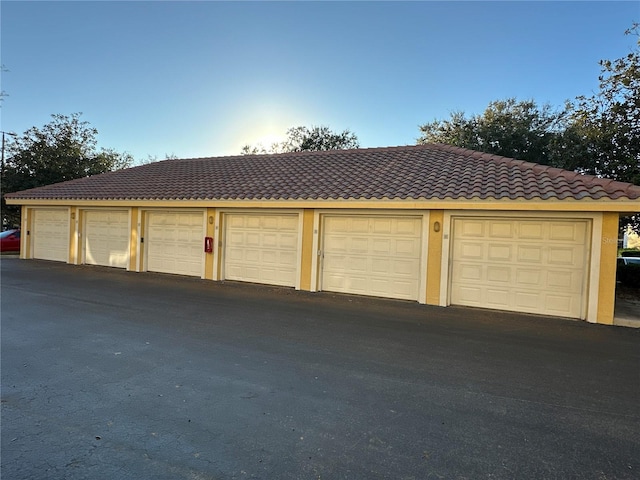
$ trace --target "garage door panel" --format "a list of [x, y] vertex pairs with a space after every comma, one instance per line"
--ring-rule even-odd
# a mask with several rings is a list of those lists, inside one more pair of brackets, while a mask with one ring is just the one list
[[275, 239], [277, 240], [275, 244], [279, 247], [285, 249], [292, 250], [292, 251], [297, 249], [298, 241], [298, 234], [296, 233], [286, 234], [288, 233], [284, 233], [280, 235]]
[[147, 218], [148, 231], [145, 237], [145, 243], [147, 250], [147, 271], [202, 277], [203, 267], [204, 214], [200, 212], [147, 212]]
[[[270, 248], [279, 247], [279, 239], [277, 234], [273, 233], [266, 233], [262, 235], [262, 243], [261, 241], [263, 247]], [[255, 236], [259, 239], [261, 237], [258, 235]]]
[[279, 254], [278, 264], [288, 266], [292, 268], [292, 272], [297, 266], [297, 252], [291, 251], [280, 251]]
[[329, 257], [325, 257], [323, 262], [325, 269], [324, 267], [325, 272], [339, 272], [346, 268], [346, 257], [339, 255], [333, 255]]
[[248, 262], [254, 263], [259, 263], [261, 260], [261, 252], [259, 249], [255, 248], [249, 248], [245, 250], [244, 249], [244, 254], [243, 259]]
[[575, 308], [575, 297], [567, 295], [557, 294], [547, 294], [546, 297], [546, 302], [550, 311], [557, 315], [562, 316], [566, 316], [570, 315]]
[[532, 291], [528, 292], [524, 291], [519, 291], [514, 296], [514, 307], [522, 311], [527, 312], [535, 312], [542, 300], [542, 295], [540, 292]]
[[344, 239], [344, 243], [341, 250], [348, 253], [357, 254], [366, 254], [370, 247], [370, 243], [368, 238], [362, 237], [355, 237], [357, 238]]
[[331, 250], [335, 252], [339, 252], [346, 253], [348, 249], [347, 246], [347, 238], [340, 236], [333, 236], [325, 240], [325, 248]]
[[[491, 282], [506, 283], [511, 283], [512, 279], [512, 268], [508, 267], [490, 266], [486, 268], [487, 274], [487, 281]], [[481, 280], [478, 277], [477, 280]]]
[[372, 292], [378, 295], [384, 295], [390, 288], [389, 281], [385, 279], [379, 278], [372, 279], [370, 287]]
[[553, 241], [562, 241], [575, 242], [584, 235], [583, 229], [575, 225], [563, 224], [551, 223], [550, 226], [549, 239]]
[[282, 216], [278, 218], [278, 229], [281, 231], [289, 231], [297, 237], [297, 233], [299, 228], [299, 220], [297, 215], [291, 215], [293, 216], [282, 217]]
[[388, 255], [392, 253], [392, 239], [372, 239], [371, 243], [370, 250], [379, 255]]
[[360, 233], [368, 235], [370, 228], [370, 223], [368, 219], [352, 218], [351, 220], [346, 222], [348, 226], [344, 231], [351, 233]]
[[298, 267], [298, 238], [299, 218], [297, 214], [276, 215], [238, 214], [229, 214], [225, 216], [226, 230], [226, 242], [224, 254], [224, 275], [226, 279], [295, 287]]
[[272, 283], [278, 280], [278, 277], [277, 270], [274, 268], [263, 267], [262, 272], [262, 279], [267, 283]]
[[489, 287], [484, 294], [479, 288], [478, 292], [478, 296], [479, 302], [485, 301], [490, 308], [501, 309], [506, 309], [509, 305], [509, 291], [505, 288], [501, 288]]
[[420, 217], [348, 216], [327, 216], [323, 218], [323, 255], [321, 288], [325, 290], [357, 294], [417, 300], [420, 281], [420, 273], [422, 222]]
[[386, 219], [373, 219], [371, 226], [372, 226], [372, 234], [379, 234], [388, 235], [392, 233], [392, 223], [390, 219], [384, 218]]
[[485, 223], [480, 221], [474, 221], [470, 220], [463, 223], [460, 228], [460, 238], [473, 238], [484, 237]]
[[517, 245], [517, 262], [536, 263], [542, 263], [543, 256], [542, 247], [538, 245]]
[[515, 268], [515, 284], [520, 287], [527, 288], [543, 288], [544, 284], [543, 277], [546, 277], [545, 272], [538, 269]]
[[[450, 297], [452, 304], [476, 306], [534, 313], [568, 316], [573, 318], [581, 317], [585, 301], [583, 290], [587, 275], [589, 243], [589, 222], [584, 220], [539, 220], [478, 218], [472, 219], [458, 218], [453, 220], [453, 243], [452, 248]], [[471, 231], [478, 235], [471, 241], [468, 237]], [[496, 236], [501, 236], [505, 241], [495, 242]]]
[[461, 285], [458, 290], [458, 295], [463, 305], [474, 306], [481, 306], [482, 302], [483, 295], [483, 291], [479, 287], [475, 287], [467, 285]]
[[482, 259], [485, 255], [483, 246], [476, 243], [468, 242], [461, 242], [458, 246], [458, 251], [456, 257], [468, 260], [478, 260]]
[[369, 283], [366, 276], [350, 276], [352, 277], [345, 278], [343, 282], [344, 288], [352, 293], [357, 294], [367, 294]]
[[264, 239], [258, 233], [250, 232], [246, 232], [242, 235], [242, 239], [241, 241], [243, 245], [245, 245], [257, 248], [261, 246], [261, 243], [264, 243]]
[[408, 260], [397, 260], [391, 264], [392, 268], [392, 274], [397, 277], [409, 277], [412, 279], [416, 278], [420, 272], [420, 265], [414, 261]]
[[118, 268], [127, 268], [129, 259], [130, 231], [128, 211], [97, 211], [89, 210], [84, 213], [85, 218], [84, 247], [84, 264], [107, 266]]
[[549, 250], [548, 264], [554, 265], [580, 266], [581, 263], [579, 254], [584, 252], [576, 251], [572, 248], [566, 247], [550, 247]]
[[67, 210], [34, 209], [33, 214], [32, 240], [33, 244], [33, 258], [40, 259], [67, 262], [69, 255], [69, 214]]
[[544, 237], [544, 226], [542, 222], [528, 222], [522, 225], [520, 229], [519, 238], [523, 240], [542, 240]]
[[506, 238], [510, 239], [514, 237], [514, 232], [513, 225], [509, 222], [494, 222], [489, 227], [489, 238]]
[[488, 251], [488, 259], [492, 261], [501, 262], [511, 262], [513, 259], [513, 255], [512, 246], [505, 244], [489, 244]]
[[344, 257], [345, 261], [344, 268], [340, 268], [344, 271], [367, 272], [368, 268], [368, 260], [366, 257], [358, 256], [348, 256]]
[[395, 253], [398, 255], [402, 255], [414, 258], [420, 256], [421, 244], [420, 239], [409, 239], [405, 240], [401, 239], [395, 240]]
[[396, 232], [401, 235], [405, 235], [414, 236], [420, 237], [422, 235], [421, 228], [421, 222], [416, 222], [415, 219], [404, 220], [402, 219], [397, 219], [396, 224]]
[[[415, 283], [412, 278], [405, 281], [401, 281], [397, 280], [391, 281], [387, 281], [387, 284], [385, 288], [386, 291], [393, 291], [393, 297], [396, 298], [410, 300], [415, 300], [418, 294]], [[380, 292], [379, 296], [387, 296], [384, 292]]]
[[327, 274], [324, 278], [324, 284], [325, 290], [332, 291], [336, 289], [342, 289], [346, 288], [345, 284], [346, 278], [342, 275], [335, 273]]
[[482, 265], [476, 264], [463, 264], [457, 269], [453, 272], [453, 281], [480, 281], [484, 279], [485, 275], [486, 268]]
[[[389, 260], [384, 258], [373, 258], [371, 264], [371, 271], [376, 274], [389, 275], [393, 273], [392, 270], [393, 266]], [[366, 262], [362, 262], [365, 264], [363, 266], [366, 270]]]
[[583, 286], [583, 275], [581, 271], [567, 271], [549, 270], [547, 273], [547, 277], [546, 284], [555, 289], [560, 289], [565, 292], [570, 293], [581, 293]]

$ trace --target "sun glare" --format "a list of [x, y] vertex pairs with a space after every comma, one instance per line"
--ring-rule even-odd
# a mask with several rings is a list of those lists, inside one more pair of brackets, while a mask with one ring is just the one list
[[276, 133], [270, 132], [258, 137], [254, 144], [260, 144], [266, 148], [270, 147], [274, 144], [282, 142], [286, 137], [283, 133]]

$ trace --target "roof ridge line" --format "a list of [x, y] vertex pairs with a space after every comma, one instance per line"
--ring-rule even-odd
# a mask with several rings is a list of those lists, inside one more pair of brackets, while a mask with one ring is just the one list
[[[432, 143], [429, 144], [416, 144], [376, 147], [362, 147], [346, 149], [312, 150], [308, 150], [284, 152], [245, 154], [241, 153], [237, 154], [196, 157], [174, 158], [169, 158], [148, 163], [151, 164], [173, 161], [208, 160], [223, 159], [227, 159], [267, 157], [298, 156], [300, 155], [311, 156], [333, 155], [356, 152], [379, 151], [400, 151], [408, 149], [418, 149], [436, 145]], [[149, 165], [144, 164], [139, 166]]]

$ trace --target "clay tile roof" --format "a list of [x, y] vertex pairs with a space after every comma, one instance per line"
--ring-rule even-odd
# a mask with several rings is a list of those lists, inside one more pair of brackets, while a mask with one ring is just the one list
[[277, 154], [167, 160], [5, 195], [10, 199], [149, 200], [229, 200], [233, 199], [256, 200], [389, 199], [443, 200], [448, 199], [576, 199], [640, 199], [640, 186], [591, 176], [447, 145], [430, 144], [413, 146]]

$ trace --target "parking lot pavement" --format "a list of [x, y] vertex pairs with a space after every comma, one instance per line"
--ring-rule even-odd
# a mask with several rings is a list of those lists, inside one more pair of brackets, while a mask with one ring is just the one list
[[406, 302], [300, 292], [283, 289], [16, 259], [1, 259], [1, 384], [2, 390], [1, 473], [2, 479], [332, 479], [529, 478], [640, 479], [640, 330], [604, 326], [566, 320], [460, 308], [438, 308]]

